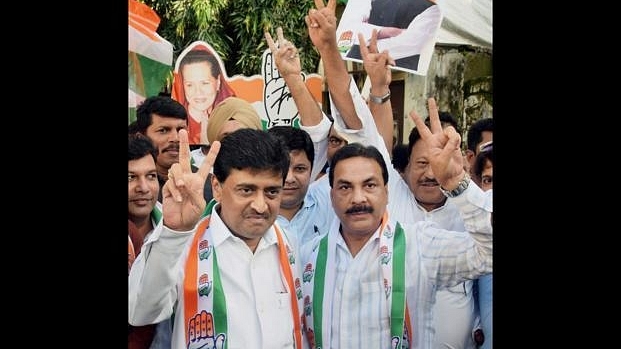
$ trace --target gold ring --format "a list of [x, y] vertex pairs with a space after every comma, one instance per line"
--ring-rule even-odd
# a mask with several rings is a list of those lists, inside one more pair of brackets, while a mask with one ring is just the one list
[[294, 54], [289, 57], [290, 59], [294, 59], [294, 58], [298, 57], [298, 53], [296, 53]]
[[168, 178], [170, 178], [168, 179], [173, 178], [173, 174], [172, 171], [169, 170], [168, 173]]

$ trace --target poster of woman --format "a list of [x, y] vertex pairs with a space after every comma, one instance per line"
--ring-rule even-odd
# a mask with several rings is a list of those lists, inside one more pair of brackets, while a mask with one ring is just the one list
[[201, 41], [195, 41], [182, 51], [176, 61], [171, 96], [185, 106], [188, 114], [188, 130], [190, 144], [208, 144], [206, 129], [210, 113], [225, 98], [236, 95], [233, 89], [228, 84], [225, 68], [219, 56], [208, 43]]

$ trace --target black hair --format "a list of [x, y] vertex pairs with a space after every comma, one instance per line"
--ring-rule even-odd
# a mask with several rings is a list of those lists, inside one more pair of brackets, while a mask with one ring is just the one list
[[247, 169], [254, 171], [261, 171], [270, 170], [281, 175], [284, 183], [289, 170], [290, 160], [288, 151], [275, 136], [264, 131], [247, 128], [241, 128], [229, 134], [221, 140], [221, 147], [213, 167], [213, 172], [219, 182], [224, 182], [228, 177], [232, 169], [242, 170]]
[[476, 157], [472, 167], [472, 173], [480, 183], [482, 175], [483, 170], [488, 159], [493, 165], [493, 149], [491, 146], [481, 151]]
[[[461, 129], [458, 124], [457, 119], [447, 112], [439, 112], [439, 119], [441, 123], [443, 128], [445, 128], [450, 125], [455, 129], [457, 133], [461, 135]], [[415, 126], [411, 131], [408, 140], [407, 156], [408, 162], [411, 155], [412, 149], [416, 142], [421, 139], [420, 133]], [[430, 126], [430, 120], [428, 117], [425, 121], [425, 125]]]
[[329, 181], [330, 187], [333, 187], [335, 169], [339, 161], [354, 157], [361, 157], [373, 159], [379, 164], [382, 170], [382, 177], [384, 181], [384, 185], [388, 183], [388, 169], [383, 157], [377, 148], [373, 146], [365, 146], [359, 143], [349, 143], [336, 151], [332, 158], [330, 165], [331, 170], [329, 172]]
[[156, 163], [158, 152], [156, 148], [148, 137], [138, 133], [134, 134], [128, 134], [128, 161], [140, 159], [147, 155], [151, 155]]
[[311, 164], [311, 170], [313, 164], [315, 155], [314, 152], [314, 144], [309, 134], [304, 130], [290, 126], [284, 125], [277, 125], [268, 129], [267, 132], [277, 137], [288, 149], [288, 151], [299, 150], [304, 151]]
[[187, 52], [181, 59], [179, 66], [179, 73], [185, 65], [204, 62], [208, 62], [210, 65], [210, 73], [212, 77], [217, 78], [221, 73], [220, 65], [215, 55], [206, 50], [195, 49]]
[[128, 134], [133, 134], [138, 133], [138, 130], [137, 121], [135, 120], [129, 124], [128, 127]]
[[398, 144], [393, 147], [392, 153], [392, 164], [395, 169], [400, 172], [404, 172], [407, 165], [409, 161], [408, 150], [408, 144]]
[[150, 96], [142, 102], [137, 108], [136, 115], [135, 127], [130, 128], [130, 132], [139, 132], [145, 134], [147, 129], [152, 123], [152, 117], [154, 113], [161, 117], [175, 118], [180, 119], [187, 120], [187, 113], [185, 107], [177, 101], [168, 96]]
[[483, 132], [486, 131], [493, 132], [493, 118], [484, 118], [478, 120], [471, 125], [468, 130], [466, 139], [466, 143], [467, 149], [472, 151], [477, 154], [476, 145], [483, 141], [482, 136]]

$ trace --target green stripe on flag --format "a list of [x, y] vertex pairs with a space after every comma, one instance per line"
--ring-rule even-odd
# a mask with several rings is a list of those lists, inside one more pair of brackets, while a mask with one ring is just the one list
[[141, 55], [137, 53], [128, 51], [129, 56], [128, 61], [129, 89], [135, 92], [136, 94], [147, 97], [157, 95], [163, 88], [166, 84], [166, 80], [172, 70], [172, 66], [164, 64]]

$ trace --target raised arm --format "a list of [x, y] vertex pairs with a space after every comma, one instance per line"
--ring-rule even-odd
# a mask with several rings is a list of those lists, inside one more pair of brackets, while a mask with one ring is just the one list
[[272, 54], [275, 65], [273, 74], [282, 77], [290, 91], [299, 113], [301, 124], [305, 126], [314, 126], [319, 124], [323, 117], [321, 110], [305, 83], [305, 79], [301, 72], [301, 65], [299, 55], [295, 46], [283, 37], [283, 32], [281, 27], [277, 27], [277, 43], [275, 43], [269, 32], [265, 32], [265, 38]]
[[[360, 50], [363, 61], [363, 65], [371, 83], [368, 105], [375, 122], [378, 131], [384, 140], [387, 149], [390, 154], [393, 147], [393, 119], [391, 101], [389, 97], [385, 102], [378, 102], [382, 97], [390, 94], [390, 85], [392, 76], [391, 67], [395, 65], [394, 61], [390, 56], [387, 50], [380, 53], [377, 48], [377, 30], [373, 30], [368, 47], [361, 45]], [[360, 32], [358, 35], [360, 42], [366, 42], [363, 36]]]
[[203, 191], [207, 175], [213, 164], [220, 148], [220, 141], [212, 142], [210, 150], [201, 166], [195, 174], [190, 169], [190, 156], [188, 134], [186, 130], [179, 130], [180, 146], [179, 163], [175, 163], [169, 171], [168, 180], [163, 188], [163, 202], [162, 206], [163, 218], [154, 229], [131, 268], [129, 278], [128, 323], [137, 326], [160, 322], [170, 317], [173, 313], [177, 298], [177, 289], [176, 285], [182, 273], [182, 254], [187, 243], [191, 238], [206, 206]]
[[271, 52], [274, 64], [272, 73], [273, 77], [277, 77], [283, 79], [294, 101], [300, 117], [300, 128], [309, 133], [313, 142], [315, 154], [315, 158], [312, 167], [311, 178], [316, 178], [318, 174], [324, 166], [327, 161], [328, 136], [331, 123], [316, 101], [305, 83], [304, 76], [301, 71], [301, 66], [297, 48], [289, 41], [284, 38], [282, 28], [277, 26], [277, 44], [273, 39], [269, 32], [265, 32], [265, 37]]
[[348, 72], [339, 52], [336, 39], [336, 30], [337, 26], [335, 12], [336, 4], [336, 0], [329, 0], [326, 6], [323, 0], [315, 0], [316, 9], [310, 9], [308, 14], [305, 18], [311, 40], [319, 52], [322, 58], [326, 80], [332, 101], [348, 127], [352, 129], [358, 129], [362, 128], [362, 124], [356, 113], [355, 107], [351, 96], [349, 92], [350, 85], [353, 81]]

